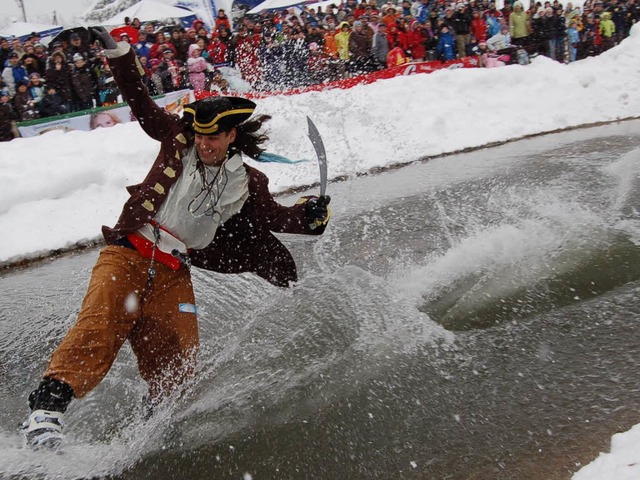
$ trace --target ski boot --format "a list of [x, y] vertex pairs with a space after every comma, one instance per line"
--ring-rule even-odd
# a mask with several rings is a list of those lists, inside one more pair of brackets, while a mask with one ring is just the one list
[[64, 414], [73, 397], [73, 389], [65, 383], [51, 378], [44, 378], [36, 390], [29, 395], [29, 405], [31, 412], [28, 419], [23, 426], [27, 445], [33, 448], [57, 448], [63, 440]]
[[63, 439], [64, 418], [64, 414], [60, 412], [43, 410], [36, 410], [31, 413], [25, 425], [25, 435], [28, 446], [35, 449], [42, 448], [54, 449], [58, 448]]

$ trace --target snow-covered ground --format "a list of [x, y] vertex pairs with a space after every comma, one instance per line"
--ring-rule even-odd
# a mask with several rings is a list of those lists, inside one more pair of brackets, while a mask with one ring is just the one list
[[[260, 100], [257, 112], [271, 115], [268, 150], [294, 159], [307, 158], [309, 162], [292, 165], [257, 164], [270, 178], [272, 191], [318, 182], [318, 168], [306, 128], [306, 115], [312, 118], [323, 136], [327, 148], [330, 177], [348, 176], [386, 165], [574, 126], [640, 116], [640, 29], [636, 28], [621, 45], [597, 57], [565, 66], [540, 56], [529, 67], [515, 66], [492, 69], [462, 69], [390, 79], [344, 91], [313, 92], [294, 96], [281, 96]], [[92, 131], [50, 132], [38, 137], [18, 139], [0, 145], [0, 262], [15, 260], [98, 238], [102, 224], [113, 225], [127, 196], [125, 186], [142, 181], [160, 146], [147, 137], [135, 122]], [[640, 425], [628, 432], [614, 436], [610, 453], [605, 453], [574, 476], [579, 480], [640, 478]]]

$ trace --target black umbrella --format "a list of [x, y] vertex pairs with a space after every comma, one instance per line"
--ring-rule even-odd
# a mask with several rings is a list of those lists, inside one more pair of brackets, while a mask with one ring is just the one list
[[53, 37], [49, 43], [49, 47], [51, 49], [56, 42], [61, 42], [66, 41], [69, 45], [71, 34], [78, 34], [82, 40], [83, 45], [88, 45], [90, 42], [90, 33], [86, 27], [74, 27], [67, 29], [63, 30]]

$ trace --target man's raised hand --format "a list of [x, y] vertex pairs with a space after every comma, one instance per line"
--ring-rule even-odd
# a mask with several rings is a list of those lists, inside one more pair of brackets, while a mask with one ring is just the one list
[[108, 31], [104, 27], [100, 26], [96, 26], [92, 27], [89, 27], [90, 37], [92, 42], [98, 40], [105, 49], [116, 49], [117, 45], [115, 41]]

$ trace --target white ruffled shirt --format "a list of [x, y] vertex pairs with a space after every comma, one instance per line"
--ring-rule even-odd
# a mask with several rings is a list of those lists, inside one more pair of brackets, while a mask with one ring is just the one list
[[[219, 226], [241, 210], [249, 195], [248, 185], [249, 179], [240, 154], [235, 155], [225, 161], [221, 167], [203, 167], [207, 185], [211, 185], [210, 190], [204, 184], [202, 175], [197, 166], [198, 161], [194, 145], [182, 159], [184, 167], [182, 174], [172, 186], [153, 220], [161, 226], [158, 249], [170, 254], [175, 248], [184, 253], [189, 249], [202, 249], [211, 243]], [[153, 226], [147, 224], [137, 232], [154, 243]], [[166, 229], [170, 234], [161, 229]]]

